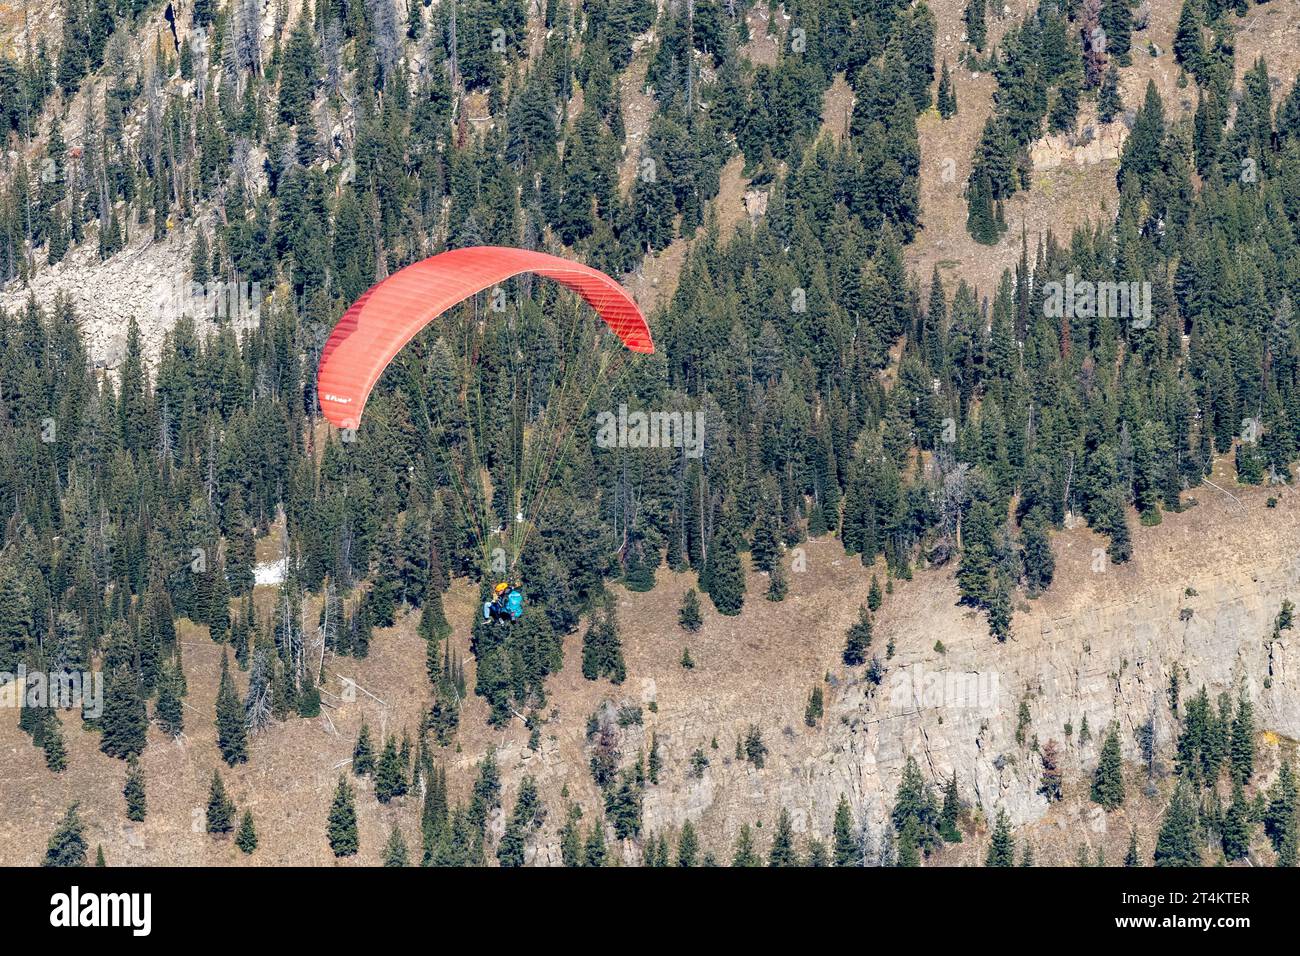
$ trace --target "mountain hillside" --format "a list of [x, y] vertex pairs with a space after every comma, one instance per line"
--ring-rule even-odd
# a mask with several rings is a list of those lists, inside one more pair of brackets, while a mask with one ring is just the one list
[[[1295, 2], [1048, 0], [1014, 9], [977, 0], [795, 0], [783, 5], [702, 0], [124, 0], [112, 6], [69, 0], [51, 10], [0, 8], [0, 594], [0, 753], [0, 863], [34, 864], [73, 804], [110, 864], [567, 865], [713, 863], [922, 865], [1119, 863], [1293, 865], [1300, 838], [1292, 765], [1300, 724], [1293, 616], [1300, 575], [1295, 467], [1300, 459], [1300, 50]], [[566, 289], [525, 272], [469, 297], [410, 334], [343, 430], [329, 423], [328, 340], [347, 307], [412, 263], [472, 246], [511, 246], [578, 260], [620, 282], [643, 311], [656, 348], [633, 353]], [[102, 703], [32, 698], [45, 675], [97, 674]], [[483, 618], [498, 581], [520, 602], [510, 623]], [[374, 336], [363, 313], [335, 336]]]

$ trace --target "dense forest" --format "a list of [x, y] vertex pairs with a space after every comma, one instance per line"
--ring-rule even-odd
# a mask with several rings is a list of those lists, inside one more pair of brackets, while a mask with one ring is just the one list
[[[772, 65], [749, 63], [747, 5], [704, 0], [657, 9], [649, 0], [546, 1], [539, 35], [520, 0], [315, 0], [292, 17], [285, 3], [265, 44], [259, 2], [194, 0], [181, 43], [160, 32], [146, 57], [130, 56], [130, 41], [158, 4], [69, 2], [61, 40], [0, 62], [0, 120], [12, 141], [44, 144], [8, 169], [0, 199], [0, 279], [16, 286], [87, 242], [106, 260], [142, 234], [161, 242], [180, 221], [196, 230], [188, 276], [196, 282], [258, 283], [268, 294], [255, 329], [206, 328], [182, 317], [150, 364], [134, 322], [113, 375], [95, 367], [67, 301], [0, 314], [0, 671], [104, 669], [103, 751], [130, 761], [142, 752], [148, 721], [179, 734], [186, 688], [177, 617], [203, 625], [249, 678], [244, 696], [224, 673], [216, 729], [228, 764], [247, 759], [246, 738], [272, 721], [319, 713], [321, 669], [308, 653], [308, 606], [331, 654], [365, 656], [378, 630], [413, 612], [428, 646], [428, 720], [405, 740], [359, 741], [355, 773], [375, 773], [377, 796], [422, 792], [426, 863], [481, 863], [485, 814], [501, 799], [490, 757], [467, 803], [449, 796], [438, 753], [454, 741], [464, 693], [484, 696], [495, 724], [542, 711], [563, 636], [585, 626], [583, 676], [621, 681], [624, 669], [607, 581], [651, 591], [658, 568], [692, 572], [719, 613], [743, 614], [746, 565], [771, 574], [771, 600], [783, 597], [783, 548], [831, 535], [867, 567], [883, 556], [892, 579], [953, 562], [962, 600], [986, 615], [991, 642], [1011, 636], [1013, 601], [1052, 586], [1052, 534], [1074, 515], [1108, 538], [1107, 561], [1129, 560], [1131, 523], [1158, 524], [1230, 452], [1241, 483], [1290, 482], [1300, 436], [1300, 85], [1279, 96], [1262, 59], [1234, 90], [1233, 20], [1246, 6], [1186, 0], [1173, 52], [1197, 101], [1194, 122], [1171, 121], [1153, 84], [1141, 103], [1120, 103], [1117, 70], [1132, 61], [1133, 9], [1123, 0], [1045, 0], [992, 43], [983, 0], [968, 4], [965, 64], [996, 74], [996, 107], [980, 137], [966, 194], [971, 235], [992, 244], [1007, 233], [1003, 202], [1029, 184], [1028, 145], [1048, 131], [1074, 130], [1087, 97], [1105, 123], [1129, 110], [1115, 218], [1069, 235], [1019, 236], [1020, 264], [990, 290], [907, 273], [903, 252], [920, 226], [918, 115], [960, 110], [962, 73], [935, 62], [935, 19], [923, 1], [794, 0]], [[440, 250], [491, 243], [557, 251], [620, 277], [682, 237], [694, 240], [672, 296], [650, 318], [658, 353], [634, 362], [603, 337], [573, 335], [583, 316], [569, 293], [547, 283], [512, 280], [499, 310], [480, 296], [423, 333], [388, 370], [354, 437], [322, 426], [313, 376], [325, 336], [347, 305], [378, 279]], [[1294, 780], [1249, 807], [1250, 761], [1232, 728], [1249, 704], [1188, 700], [1165, 860], [1187, 860], [1259, 823], [1295, 862]], [[520, 496], [536, 507], [536, 527], [516, 556], [529, 611], [511, 628], [473, 624], [474, 686], [450, 646], [442, 596], [455, 577], [491, 584], [476, 523], [507, 524]], [[914, 862], [957, 833], [957, 780], [939, 801], [910, 765], [882, 846], [866, 850], [843, 804], [833, 845], [795, 849], [787, 816], [776, 827], [770, 863]], [[644, 838], [646, 861], [687, 865], [706, 859], [694, 833], [640, 834], [639, 794], [657, 772], [650, 766], [594, 766], [615, 836]], [[705, 450], [602, 448], [585, 439], [597, 408], [703, 412]], [[628, 188], [619, 188], [627, 136], [620, 90], [636, 36], [654, 28], [646, 80], [656, 103]], [[750, 181], [768, 191], [766, 215], [724, 237], [710, 208], [724, 163], [738, 154]], [[1069, 281], [1149, 284], [1151, 308], [1145, 319], [1094, 303], [1053, 312], [1053, 287]], [[255, 543], [283, 518], [289, 573], [270, 615], [252, 602]], [[524, 435], [555, 434], [565, 447], [542, 493], [520, 466]], [[495, 855], [515, 865], [542, 811], [526, 787]], [[822, 134], [822, 95], [840, 73], [855, 93], [847, 136]], [[336, 855], [356, 850], [354, 794], [341, 779], [328, 829]], [[564, 861], [603, 862], [605, 829], [568, 819]], [[62, 758], [58, 714], [24, 709], [22, 722], [56, 771]], [[880, 674], [866, 609], [843, 659]], [[100, 77], [71, 150], [62, 106]], [[1099, 804], [1124, 800], [1116, 747], [1093, 791]], [[214, 775], [209, 830], [233, 831], [236, 816]], [[1022, 862], [1003, 818], [988, 862]], [[737, 866], [763, 858], [747, 828], [733, 854]], [[1214, 796], [1222, 769], [1234, 791], [1226, 811]], [[762, 739], [736, 747], [761, 767]], [[256, 848], [254, 821], [246, 814], [238, 838]], [[576, 347], [604, 356], [574, 371]], [[385, 858], [406, 861], [398, 833]], [[609, 729], [593, 717], [594, 750]]]

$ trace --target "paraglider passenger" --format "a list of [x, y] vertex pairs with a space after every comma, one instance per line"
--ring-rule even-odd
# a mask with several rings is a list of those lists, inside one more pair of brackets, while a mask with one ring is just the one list
[[517, 620], [521, 617], [523, 610], [523, 596], [518, 584], [511, 588], [507, 598], [505, 607], [512, 621]]

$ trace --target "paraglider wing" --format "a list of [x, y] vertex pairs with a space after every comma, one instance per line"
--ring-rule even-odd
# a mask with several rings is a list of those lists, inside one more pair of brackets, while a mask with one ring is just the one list
[[326, 418], [339, 428], [357, 429], [370, 392], [391, 360], [418, 332], [445, 311], [473, 295], [523, 273], [534, 273], [555, 280], [579, 294], [602, 318], [630, 351], [649, 354], [655, 350], [646, 320], [628, 293], [614, 280], [598, 270], [548, 254], [520, 249], [484, 246], [452, 250], [410, 265], [370, 288], [345, 312], [323, 348], [317, 376], [319, 403]]

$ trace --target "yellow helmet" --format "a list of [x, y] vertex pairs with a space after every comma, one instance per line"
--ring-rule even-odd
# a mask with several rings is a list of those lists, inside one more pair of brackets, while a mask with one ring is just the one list
[[500, 595], [504, 593], [509, 590], [509, 585], [505, 582], [501, 582], [496, 585], [494, 590], [495, 594]]

